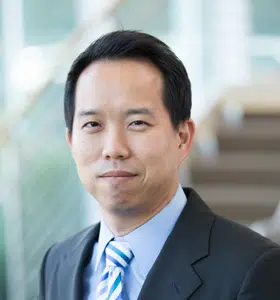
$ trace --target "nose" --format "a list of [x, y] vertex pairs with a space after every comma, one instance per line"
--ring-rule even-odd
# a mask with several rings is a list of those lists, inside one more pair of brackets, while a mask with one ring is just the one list
[[127, 159], [130, 155], [130, 151], [128, 145], [127, 138], [125, 134], [122, 130], [112, 129], [111, 128], [104, 136], [104, 141], [102, 155], [104, 159], [108, 160], [112, 159], [113, 160], [122, 160]]

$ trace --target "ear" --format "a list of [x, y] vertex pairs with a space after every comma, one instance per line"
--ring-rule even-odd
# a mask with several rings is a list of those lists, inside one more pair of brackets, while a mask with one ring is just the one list
[[195, 125], [192, 119], [188, 119], [186, 120], [185, 120], [179, 125], [178, 130], [178, 135], [179, 141], [178, 148], [180, 152], [179, 163], [181, 164], [182, 160], [183, 161], [190, 151], [193, 143], [195, 132]]
[[71, 150], [72, 146], [72, 139], [71, 134], [68, 128], [66, 128], [66, 134], [65, 132], [66, 136], [66, 139], [68, 144]]

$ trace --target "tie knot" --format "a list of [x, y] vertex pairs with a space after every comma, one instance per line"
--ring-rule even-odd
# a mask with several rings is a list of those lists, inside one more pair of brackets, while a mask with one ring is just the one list
[[106, 255], [106, 265], [109, 266], [119, 267], [123, 269], [125, 269], [130, 262], [133, 257], [133, 253], [128, 243], [127, 242], [111, 241], [107, 246], [105, 251]]

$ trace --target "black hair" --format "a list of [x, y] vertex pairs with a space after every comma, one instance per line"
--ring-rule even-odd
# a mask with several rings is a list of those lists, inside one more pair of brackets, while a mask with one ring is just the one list
[[64, 102], [64, 113], [66, 125], [71, 136], [75, 111], [75, 92], [77, 81], [79, 77], [85, 68], [94, 62], [104, 60], [132, 59], [139, 60], [145, 60], [151, 63], [159, 69], [162, 75], [164, 84], [163, 91], [163, 102], [169, 113], [174, 129], [177, 129], [179, 124], [183, 121], [190, 118], [192, 101], [191, 96], [191, 84], [186, 70], [183, 64], [170, 48], [163, 42], [157, 38], [151, 35], [137, 31], [127, 30], [121, 30], [108, 33], [102, 36], [86, 48], [76, 59], [73, 63], [68, 74], [65, 87]]

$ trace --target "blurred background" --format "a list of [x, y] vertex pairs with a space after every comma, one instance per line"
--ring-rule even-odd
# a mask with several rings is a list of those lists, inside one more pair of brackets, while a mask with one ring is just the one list
[[65, 130], [63, 111], [63, 90], [67, 72], [74, 58], [91, 42], [104, 33], [118, 29], [135, 29], [151, 33], [169, 44], [185, 65], [189, 73], [193, 89], [193, 107], [192, 116], [197, 125], [196, 141], [192, 152], [180, 169], [181, 184], [195, 187], [209, 205], [218, 213], [243, 224], [280, 243], [280, 144], [280, 1], [276, 0], [141, 0], [58, 0], [0, 0], [0, 218], [0, 300], [27, 300], [36, 299], [38, 292], [38, 272], [45, 251], [55, 242], [63, 239], [98, 220], [99, 214], [95, 201], [88, 195], [79, 182], [71, 155], [64, 138]]

